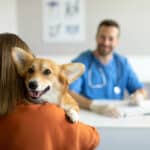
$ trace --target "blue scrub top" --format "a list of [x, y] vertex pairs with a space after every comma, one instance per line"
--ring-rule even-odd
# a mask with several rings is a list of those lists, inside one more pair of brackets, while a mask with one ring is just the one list
[[100, 62], [93, 54], [94, 53], [90, 50], [89, 50], [82, 53], [76, 58], [72, 61], [74, 62], [78, 62], [83, 63], [86, 67], [84, 74], [70, 85], [70, 89], [75, 92], [80, 94], [92, 100], [93, 99], [113, 99], [120, 100], [124, 98], [124, 95], [126, 89], [130, 94], [134, 92], [138, 89], [143, 88], [143, 85], [138, 79], [132, 68], [128, 62], [126, 58], [114, 52], [112, 60], [107, 64], [105, 65]]

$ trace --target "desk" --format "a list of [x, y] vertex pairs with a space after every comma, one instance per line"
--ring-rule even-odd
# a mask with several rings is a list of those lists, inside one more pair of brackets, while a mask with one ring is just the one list
[[80, 120], [85, 123], [96, 127], [98, 130], [101, 136], [101, 143], [100, 147], [97, 148], [97, 150], [150, 150], [150, 116], [138, 116], [134, 117], [122, 118], [117, 119], [105, 117], [86, 110], [81, 110], [80, 115]]

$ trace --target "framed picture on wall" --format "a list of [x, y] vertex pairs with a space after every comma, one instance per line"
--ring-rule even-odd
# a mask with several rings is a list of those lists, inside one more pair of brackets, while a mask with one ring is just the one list
[[85, 0], [43, 0], [43, 38], [44, 42], [52, 43], [59, 42], [81, 42], [85, 40]]

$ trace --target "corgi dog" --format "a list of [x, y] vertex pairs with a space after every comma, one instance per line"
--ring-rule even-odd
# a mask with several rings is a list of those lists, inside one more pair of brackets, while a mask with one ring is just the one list
[[84, 73], [85, 67], [83, 64], [79, 63], [73, 63], [61, 65], [56, 64], [56, 63], [51, 60], [33, 57], [33, 56], [24, 50], [20, 48], [16, 47], [14, 47], [12, 51], [12, 58], [14, 62], [19, 75], [24, 79], [27, 91], [28, 98], [31, 102], [36, 103], [50, 102], [53, 103], [57, 104], [64, 109], [68, 118], [73, 122], [77, 122], [79, 119], [79, 108], [77, 102], [69, 95], [68, 88], [69, 84], [71, 83]]

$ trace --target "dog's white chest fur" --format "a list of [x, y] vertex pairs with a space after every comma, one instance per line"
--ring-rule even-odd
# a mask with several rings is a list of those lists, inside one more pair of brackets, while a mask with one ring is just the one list
[[61, 93], [59, 91], [55, 90], [54, 89], [53, 87], [52, 89], [43, 95], [42, 96], [41, 98], [46, 101], [51, 103], [58, 104], [61, 102], [59, 101]]

